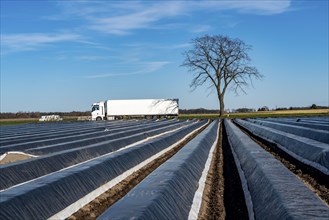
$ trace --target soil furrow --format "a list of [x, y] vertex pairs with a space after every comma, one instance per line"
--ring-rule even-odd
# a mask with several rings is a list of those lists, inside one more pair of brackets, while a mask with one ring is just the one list
[[206, 185], [203, 194], [203, 199], [198, 219], [202, 220], [209, 219], [218, 219], [222, 220], [225, 219], [224, 195], [224, 188], [223, 165], [223, 161], [222, 138], [222, 123], [220, 126], [217, 145], [213, 153], [213, 157], [207, 177], [206, 181]]
[[248, 219], [248, 211], [245, 202], [242, 186], [238, 172], [229, 143], [228, 141], [224, 123], [221, 123], [219, 139], [218, 144], [214, 153], [214, 157], [210, 169], [207, 179], [209, 185], [203, 196], [203, 202], [199, 216], [200, 219], [207, 219], [211, 220], [216, 219], [222, 220], [223, 219]]

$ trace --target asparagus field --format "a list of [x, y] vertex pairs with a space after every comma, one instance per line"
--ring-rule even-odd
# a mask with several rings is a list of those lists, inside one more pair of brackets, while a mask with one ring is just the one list
[[1, 126], [0, 149], [0, 219], [197, 219], [329, 219], [329, 116], [292, 118], [226, 119], [222, 121], [215, 120], [129, 120], [90, 122], [29, 123], [21, 125]]

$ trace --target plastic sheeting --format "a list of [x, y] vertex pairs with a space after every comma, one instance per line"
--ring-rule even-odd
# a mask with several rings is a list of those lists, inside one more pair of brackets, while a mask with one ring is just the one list
[[248, 208], [252, 207], [255, 219], [329, 219], [329, 208], [310, 190], [294, 175], [270, 154], [263, 149], [253, 141], [230, 121], [225, 118], [225, 125], [233, 154], [239, 162], [241, 167], [239, 175], [244, 176], [247, 181], [249, 191], [244, 193], [250, 195], [252, 204], [247, 204]]
[[146, 128], [142, 132], [126, 137], [127, 133], [122, 133], [120, 138], [108, 140], [100, 143], [92, 144], [59, 152], [40, 157], [1, 166], [0, 171], [0, 188], [1, 190], [12, 186], [59, 170], [64, 168], [96, 157], [107, 153], [115, 151], [123, 147], [152, 136], [176, 129], [187, 124], [183, 123], [179, 123], [173, 125], [165, 126], [152, 130]]
[[26, 150], [25, 152], [34, 154], [38, 155], [47, 154], [64, 150], [71, 149], [92, 144], [100, 143], [105, 141], [112, 140], [144, 132], [146, 132], [157, 129], [161, 129], [170, 126], [174, 127], [179, 124], [182, 126], [184, 124], [181, 122], [173, 122], [164, 124], [162, 123], [158, 123], [136, 126], [138, 127], [128, 127], [120, 128], [119, 130], [115, 129], [107, 128], [102, 132], [100, 132], [100, 135], [95, 135], [92, 137], [83, 138], [79, 137], [73, 137], [69, 142], [61, 143], [50, 145], [43, 147], [38, 147]]
[[321, 142], [329, 144], [329, 131], [313, 129], [311, 128], [307, 128], [299, 126], [284, 124], [267, 121], [260, 120], [254, 119], [248, 119], [246, 120], [260, 125], [262, 125], [268, 127], [269, 127], [282, 131], [294, 134], [300, 136], [312, 139]]
[[[91, 133], [96, 132], [104, 131], [105, 129], [109, 129], [122, 128], [130, 126], [143, 125], [135, 122], [128, 122], [126, 123], [115, 123], [117, 124], [110, 123], [105, 126], [94, 126], [91, 124], [87, 124], [84, 126], [78, 126], [78, 124], [76, 128], [65, 129], [65, 127], [59, 131], [53, 132], [47, 132], [45, 133], [36, 127], [33, 134], [24, 134], [26, 135], [18, 134], [16, 135], [1, 141], [0, 146], [7, 146], [11, 145], [13, 146], [21, 144], [33, 144], [38, 147], [37, 143], [40, 142], [45, 145], [48, 144], [52, 144], [54, 140], [61, 140], [61, 138], [66, 138], [66, 137], [82, 135]], [[45, 142], [49, 140], [49, 143]], [[57, 126], [60, 127], [62, 126]]]
[[152, 155], [166, 148], [175, 143], [189, 133], [197, 128], [202, 126], [205, 122], [201, 123], [194, 123], [173, 133], [170, 133], [139, 145], [106, 155], [59, 172], [51, 174], [24, 184], [6, 190], [0, 193], [0, 207], [1, 205], [0, 219], [43, 219], [48, 218], [95, 189], [102, 186], [107, 182], [119, 175], [128, 169], [135, 166]]
[[[39, 124], [34, 124], [36, 125], [30, 128], [20, 129], [15, 127], [15, 131], [13, 132], [6, 133], [5, 131], [1, 131], [3, 132], [0, 139], [0, 143], [14, 141], [14, 143], [20, 140], [24, 140], [27, 138], [33, 138], [31, 137], [37, 138], [50, 135], [57, 136], [59, 136], [66, 133], [71, 131], [88, 129], [93, 128], [97, 128], [104, 127], [105, 124], [86, 123], [82, 124], [78, 122], [74, 124], [70, 123], [68, 127], [67, 124], [60, 123], [58, 122], [54, 123], [48, 122], [50, 123], [45, 123], [47, 126]], [[109, 123], [106, 125], [113, 125], [113, 123]]]
[[[97, 128], [96, 132], [92, 132], [81, 134], [74, 132], [68, 131], [58, 137], [52, 134], [45, 137], [38, 137], [36, 141], [35, 138], [26, 137], [26, 138], [15, 144], [4, 145], [0, 147], [0, 154], [9, 151], [24, 151], [31, 154], [37, 154], [39, 155], [76, 147], [92, 143], [95, 143], [107, 140], [124, 136], [126, 132], [130, 132], [130, 134], [139, 132], [154, 128], [164, 126], [169, 123], [152, 123], [148, 124], [130, 124], [130, 126], [125, 124], [113, 126]], [[179, 123], [178, 121], [174, 122], [170, 122], [170, 124]], [[51, 140], [47, 138], [52, 137]]]
[[[73, 123], [69, 122], [57, 122], [55, 123], [51, 122], [46, 124], [44, 123], [29, 123], [17, 125], [11, 125], [4, 127], [1, 128], [1, 131], [7, 136], [15, 135], [20, 134], [20, 135], [25, 134], [30, 134], [35, 132], [36, 130], [46, 132], [58, 130], [61, 128], [71, 128], [73, 127]], [[85, 126], [85, 125], [90, 122], [76, 122], [78, 123], [74, 123], [74, 127], [81, 127]], [[93, 123], [93, 125], [98, 125], [95, 123]]]
[[210, 148], [217, 138], [218, 121], [215, 121], [200, 134], [192, 140], [170, 159], [154, 171], [133, 189], [124, 197], [112, 206], [97, 219], [183, 219], [187, 219], [191, 208], [194, 195], [198, 187], [198, 182], [200, 178], [206, 162]]
[[310, 118], [306, 117], [308, 118], [302, 117], [304, 118], [298, 118], [297, 121], [304, 122], [312, 123], [317, 124], [321, 124], [329, 126], [329, 117], [312, 117]]
[[258, 120], [263, 120], [276, 122], [279, 123], [290, 124], [298, 126], [307, 127], [315, 129], [324, 130], [328, 131], [329, 129], [329, 125], [318, 124], [306, 122], [296, 121], [299, 119], [290, 120], [292, 119], [278, 118], [269, 118], [267, 119], [260, 119]]
[[270, 142], [277, 144], [280, 148], [298, 160], [315, 168], [327, 175], [329, 175], [329, 145], [324, 143], [292, 134], [280, 131], [270, 128], [248, 122], [244, 120], [237, 119], [236, 121], [238, 124], [252, 132], [254, 134]]

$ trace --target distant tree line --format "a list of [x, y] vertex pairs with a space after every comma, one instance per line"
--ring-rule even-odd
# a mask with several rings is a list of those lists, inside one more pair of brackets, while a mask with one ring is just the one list
[[202, 108], [197, 108], [199, 109], [179, 109], [179, 114], [219, 114], [219, 109], [215, 110], [211, 110]]
[[[318, 106], [315, 104], [310, 105], [312, 106], [302, 107], [280, 107], [273, 109], [272, 110], [272, 111], [289, 110], [299, 110], [316, 109], [328, 109], [329, 107], [327, 106]], [[234, 112], [243, 113], [250, 112], [255, 112], [256, 110], [257, 109], [249, 108], [239, 108], [231, 111]], [[269, 107], [265, 106], [258, 108], [257, 111], [270, 111]]]
[[253, 112], [257, 111], [255, 109], [251, 108], [240, 108], [236, 109], [234, 109], [230, 112], [240, 113]]
[[[8, 112], [0, 113], [0, 119], [4, 119], [25, 118], [39, 118], [43, 115], [58, 115], [61, 117], [73, 117], [88, 116], [92, 115], [90, 111], [86, 111], [80, 112], [82, 111], [62, 112], [25, 112], [19, 111], [21, 112], [14, 113]], [[179, 109], [179, 114], [219, 114], [219, 110], [206, 109], [202, 108], [197, 108], [199, 109]], [[328, 109], [329, 107], [327, 106], [318, 106], [315, 104], [310, 105], [312, 106], [304, 107], [280, 107], [272, 110], [274, 111], [285, 110], [296, 110], [317, 109]], [[249, 108], [237, 108], [239, 109], [234, 109], [231, 111], [227, 110], [224, 112], [235, 112], [240, 113], [251, 112], [255, 112], [256, 110], [257, 109]], [[271, 110], [266, 106], [265, 106], [258, 108], [257, 111], [267, 111]]]
[[329, 106], [318, 106], [315, 104], [310, 105], [312, 106], [304, 107], [295, 107], [283, 108], [285, 107], [281, 108], [283, 107], [279, 108], [276, 108], [276, 110], [299, 110], [314, 109], [328, 109], [329, 107]]

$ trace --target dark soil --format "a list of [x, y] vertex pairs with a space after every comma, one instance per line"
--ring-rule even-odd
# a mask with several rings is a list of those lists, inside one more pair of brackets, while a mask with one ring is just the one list
[[245, 201], [244, 193], [242, 188], [242, 184], [238, 172], [234, 159], [229, 143], [227, 136], [226, 129], [225, 131], [225, 126], [223, 123], [223, 133], [222, 144], [224, 159], [223, 176], [224, 174], [224, 202], [226, 213], [226, 219], [249, 219], [247, 207]]
[[282, 150], [274, 143], [272, 143], [253, 134], [246, 129], [236, 124], [241, 130], [249, 136], [256, 142], [264, 149], [270, 153], [300, 179], [302, 180], [307, 187], [311, 190], [325, 203], [329, 206], [329, 176], [308, 165], [305, 164], [294, 158]]
[[209, 124], [209, 123], [201, 129], [194, 133], [190, 134], [186, 140], [148, 164], [143, 167], [139, 170], [135, 172], [119, 183], [83, 207], [71, 216], [66, 219], [72, 220], [79, 219], [84, 219], [88, 220], [95, 219], [108, 209], [112, 205], [123, 197], [134, 187], [139, 183], [153, 171], [170, 158], [175, 154], [192, 139], [204, 130]]

